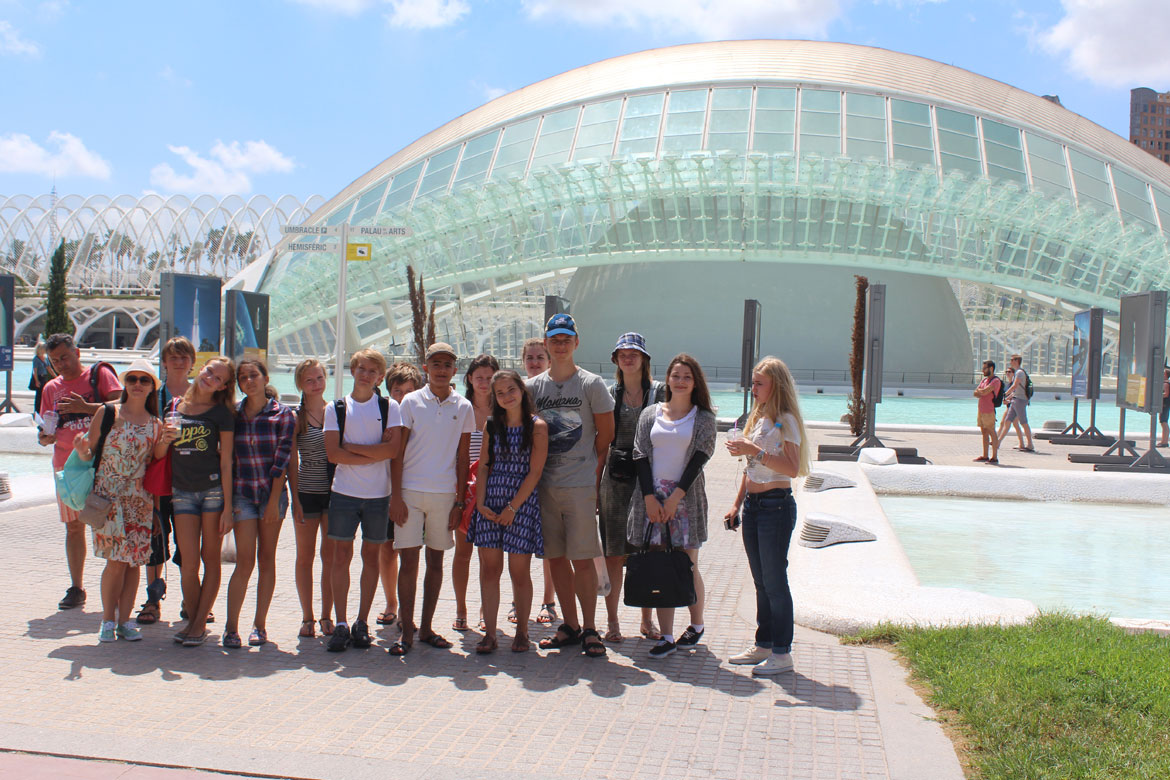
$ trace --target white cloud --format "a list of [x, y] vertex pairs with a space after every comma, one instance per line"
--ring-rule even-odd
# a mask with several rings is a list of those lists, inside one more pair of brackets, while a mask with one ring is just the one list
[[754, 37], [771, 37], [779, 35], [824, 35], [829, 24], [839, 17], [847, 0], [635, 0], [521, 0], [530, 18], [567, 19], [571, 21], [599, 27], [618, 25], [632, 28], [663, 29], [691, 34], [709, 40], [750, 35]]
[[485, 101], [490, 101], [502, 96], [512, 91], [511, 89], [486, 84], [478, 81], [473, 80], [470, 83], [472, 87], [481, 93]]
[[355, 16], [365, 11], [374, 4], [373, 0], [292, 0], [292, 2], [324, 11], [331, 11], [350, 16]]
[[163, 81], [176, 86], [191, 87], [193, 83], [191, 79], [179, 76], [170, 65], [166, 65], [159, 71], [158, 76]]
[[8, 22], [0, 20], [0, 55], [12, 55], [36, 57], [41, 53], [37, 44], [22, 37], [19, 31]]
[[48, 21], [55, 21], [61, 18], [64, 14], [69, 5], [68, 0], [46, 0], [38, 5], [38, 13], [40, 17]]
[[96, 153], [88, 149], [81, 140], [72, 134], [54, 131], [49, 136], [45, 145], [38, 144], [29, 135], [16, 133], [0, 136], [0, 172], [11, 173], [28, 173], [49, 176], [79, 176], [105, 180], [110, 178], [112, 170], [110, 164]]
[[229, 145], [217, 140], [207, 158], [185, 146], [168, 146], [169, 150], [180, 157], [190, 168], [190, 173], [180, 174], [169, 163], [161, 163], [152, 169], [150, 175], [151, 184], [164, 191], [223, 196], [231, 194], [248, 194], [252, 188], [251, 174], [291, 172], [295, 166], [294, 162], [264, 141], [233, 142]]
[[386, 16], [390, 26], [416, 30], [444, 27], [455, 23], [470, 11], [470, 5], [464, 0], [390, 0], [392, 11]]
[[1054, 55], [1066, 57], [1068, 67], [1074, 72], [1096, 83], [1113, 87], [1132, 85], [1147, 85], [1158, 88], [1170, 81], [1170, 16], [1167, 12], [1166, 0], [1062, 0], [1065, 16], [1050, 29], [1040, 31], [1038, 41], [1045, 50]]

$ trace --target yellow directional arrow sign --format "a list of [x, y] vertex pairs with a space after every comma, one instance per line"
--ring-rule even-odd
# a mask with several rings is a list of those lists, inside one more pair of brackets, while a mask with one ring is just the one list
[[346, 261], [370, 261], [372, 254], [372, 245], [368, 243], [348, 243], [346, 247]]

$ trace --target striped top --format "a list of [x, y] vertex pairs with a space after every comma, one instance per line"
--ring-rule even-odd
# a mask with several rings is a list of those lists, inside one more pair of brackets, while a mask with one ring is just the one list
[[305, 432], [298, 437], [297, 446], [299, 461], [297, 489], [299, 493], [314, 494], [329, 494], [331, 487], [325, 445], [323, 428], [307, 424]]
[[483, 431], [477, 427], [470, 435], [469, 459], [472, 463], [479, 459], [481, 450], [481, 445], [483, 437]]

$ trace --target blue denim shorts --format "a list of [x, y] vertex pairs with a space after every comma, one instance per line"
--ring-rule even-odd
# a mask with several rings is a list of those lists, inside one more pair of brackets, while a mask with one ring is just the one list
[[185, 491], [173, 487], [172, 491], [173, 515], [194, 515], [199, 516], [206, 513], [222, 512], [224, 505], [224, 496], [222, 486], [216, 486], [203, 491]]
[[389, 510], [390, 496], [380, 498], [364, 499], [333, 492], [330, 497], [328, 521], [328, 537], [335, 540], [352, 542], [355, 538], [358, 527], [361, 527], [363, 541], [375, 544], [387, 542], [390, 529]]
[[[256, 503], [237, 493], [233, 497], [233, 521], [238, 522], [244, 520], [260, 519], [263, 515], [265, 508], [265, 503]], [[287, 514], [289, 499], [287, 491], [282, 491], [279, 502], [279, 519], [284, 520]]]

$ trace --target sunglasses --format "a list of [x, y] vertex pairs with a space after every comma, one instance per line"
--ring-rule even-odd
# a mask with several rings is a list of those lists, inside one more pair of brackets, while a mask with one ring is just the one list
[[146, 375], [140, 374], [129, 374], [124, 379], [124, 384], [129, 385], [136, 384], [153, 385], [154, 382], [152, 378]]

